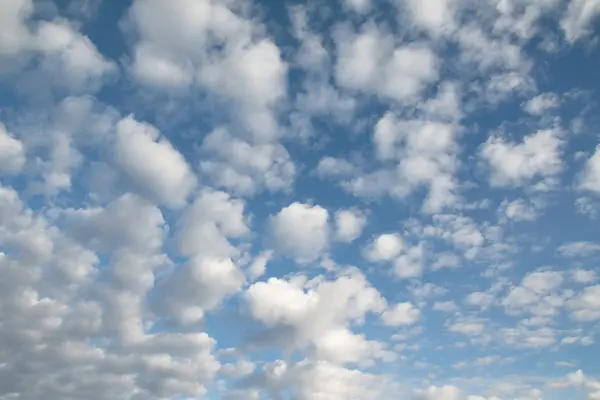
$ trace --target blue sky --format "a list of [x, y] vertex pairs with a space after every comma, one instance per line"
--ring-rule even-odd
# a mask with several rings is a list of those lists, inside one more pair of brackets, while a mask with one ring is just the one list
[[55, 399], [498, 400], [600, 400], [600, 365], [597, 360], [600, 313], [599, 257], [600, 177], [598, 0], [397, 0], [265, 1], [239, 0], [7, 0], [0, 7], [0, 399]]

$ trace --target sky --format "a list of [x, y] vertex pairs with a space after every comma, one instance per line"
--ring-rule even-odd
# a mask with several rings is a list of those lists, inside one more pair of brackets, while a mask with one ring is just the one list
[[600, 400], [600, 228], [600, 78], [600, 0], [125, 0], [4, 0], [0, 2], [0, 400], [184, 400]]

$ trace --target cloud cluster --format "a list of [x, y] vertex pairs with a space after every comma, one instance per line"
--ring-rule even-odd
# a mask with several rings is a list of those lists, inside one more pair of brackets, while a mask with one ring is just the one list
[[595, 219], [600, 213], [600, 149], [597, 125], [598, 94], [593, 72], [600, 4], [599, 0], [345, 0], [272, 3], [241, 0], [131, 0], [126, 2], [6, 0], [0, 3], [0, 399], [175, 400], [179, 399], [410, 400], [548, 400], [570, 398], [600, 399], [600, 372], [594, 363], [600, 317], [600, 246]]

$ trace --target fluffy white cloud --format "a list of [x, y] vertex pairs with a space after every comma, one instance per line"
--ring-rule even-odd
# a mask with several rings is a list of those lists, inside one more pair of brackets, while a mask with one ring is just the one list
[[351, 332], [347, 327], [350, 323], [362, 321], [367, 313], [378, 313], [383, 311], [386, 303], [377, 290], [368, 283], [363, 275], [356, 271], [350, 271], [333, 280], [320, 279], [313, 283], [300, 280], [286, 280], [271, 278], [265, 282], [257, 282], [250, 286], [244, 296], [249, 305], [252, 316], [266, 325], [275, 335], [267, 335], [274, 341], [290, 350], [308, 344], [312, 344], [317, 358], [321, 357], [337, 363], [363, 363], [375, 358], [387, 358], [391, 356], [383, 345]]
[[529, 100], [523, 105], [523, 109], [528, 113], [535, 116], [539, 116], [543, 115], [546, 111], [554, 109], [559, 106], [559, 100], [556, 94], [552, 93], [544, 93], [534, 97]]
[[447, 329], [451, 332], [463, 334], [463, 335], [476, 337], [484, 333], [486, 329], [485, 321], [477, 319], [469, 318], [458, 318], [457, 320], [448, 325]]
[[563, 256], [573, 258], [583, 257], [587, 257], [592, 256], [600, 252], [600, 244], [592, 242], [583, 241], [571, 242], [560, 246], [556, 251]]
[[515, 199], [517, 200], [509, 201], [505, 200], [500, 206], [500, 212], [504, 214], [500, 216], [500, 219], [507, 218], [505, 219], [516, 221], [534, 221], [538, 216], [538, 211], [534, 204], [528, 202], [523, 199]]
[[404, 247], [404, 240], [398, 234], [386, 233], [378, 236], [374, 239], [369, 248], [365, 249], [365, 257], [370, 261], [378, 262], [383, 261], [390, 261], [397, 257]]
[[[139, 34], [139, 40], [134, 43], [132, 71], [137, 80], [144, 84], [166, 88], [188, 89], [197, 85], [221, 97], [233, 100], [242, 111], [241, 119], [249, 131], [262, 141], [277, 136], [277, 124], [273, 109], [286, 93], [287, 64], [281, 60], [279, 48], [269, 39], [260, 34], [260, 29], [251, 18], [247, 18], [234, 3], [219, 3], [208, 0], [197, 1], [181, 0], [167, 4], [161, 1], [134, 1], [129, 16], [129, 21]], [[222, 46], [219, 51], [214, 48], [217, 43]]]
[[336, 211], [334, 218], [335, 218], [335, 238], [339, 241], [349, 243], [358, 238], [361, 234], [366, 222], [366, 217], [360, 210], [354, 209], [349, 209], [345, 210]]
[[33, 12], [33, 3], [29, 0], [16, 0], [5, 4], [0, 22], [0, 54], [4, 55], [17, 53], [27, 46], [31, 34], [24, 22], [27, 17]]
[[573, 42], [590, 33], [591, 31], [590, 27], [600, 12], [600, 2], [596, 0], [575, 0], [570, 2], [567, 10], [561, 21], [561, 25], [564, 31], [566, 39], [571, 42]]
[[442, 1], [428, 0], [421, 1], [415, 0], [407, 0], [406, 3], [414, 21], [417, 25], [429, 31], [435, 35], [438, 35], [454, 28], [455, 0], [440, 0]]
[[[125, 195], [102, 209], [68, 210], [64, 216], [70, 239], [55, 227], [50, 227], [43, 216], [36, 215], [23, 204], [15, 192], [2, 188], [0, 192], [0, 241], [5, 249], [20, 248], [18, 258], [3, 252], [0, 256], [0, 267], [2, 302], [0, 318], [11, 325], [9, 329], [3, 323], [0, 332], [3, 344], [2, 353], [7, 364], [2, 367], [2, 397], [10, 397], [15, 393], [27, 398], [37, 398], [47, 395], [65, 398], [89, 398], [101, 400], [108, 398], [140, 396], [148, 398], [172, 397], [182, 393], [201, 396], [219, 368], [219, 363], [211, 354], [215, 341], [204, 333], [146, 333], [143, 326], [139, 295], [152, 286], [153, 253], [161, 250], [164, 220], [158, 209], [135, 196]], [[96, 294], [85, 299], [79, 297], [79, 291], [98, 273], [104, 274], [104, 283], [95, 285]], [[81, 245], [110, 254], [112, 259], [100, 272], [96, 267], [99, 258]], [[92, 344], [89, 337], [111, 337], [113, 346], [106, 346], [102, 341]], [[29, 369], [35, 378], [35, 385], [21, 375], [21, 368]], [[56, 381], [68, 381], [69, 385], [57, 384]], [[137, 378], [122, 378], [133, 375]]]
[[597, 146], [594, 153], [586, 162], [584, 168], [580, 175], [580, 183], [579, 185], [581, 189], [596, 192], [600, 192], [600, 146]]
[[210, 311], [218, 308], [223, 300], [228, 296], [239, 291], [245, 282], [244, 273], [229, 259], [217, 259], [199, 256], [189, 261], [185, 266], [181, 266], [170, 276], [159, 284], [156, 290], [160, 291], [160, 303], [154, 306], [160, 314], [169, 318], [173, 318], [176, 322], [184, 326], [194, 324], [201, 321], [204, 315], [204, 311]]
[[182, 206], [196, 185], [196, 178], [182, 155], [165, 138], [161, 138], [157, 129], [150, 125], [136, 121], [133, 117], [129, 116], [119, 121], [116, 127], [115, 154], [115, 162], [139, 189], [142, 193], [146, 194], [162, 203], [174, 206]]
[[483, 146], [481, 150], [481, 155], [490, 168], [492, 186], [522, 186], [538, 179], [542, 180], [552, 178], [563, 170], [562, 153], [563, 141], [559, 133], [554, 130], [541, 130], [533, 134], [526, 136], [520, 144], [497, 136], [490, 137]]
[[315, 261], [328, 248], [329, 238], [329, 214], [327, 210], [319, 206], [313, 206], [306, 204], [296, 202], [280, 210], [280, 212], [272, 217], [271, 222], [272, 234], [279, 251], [283, 254], [295, 259], [299, 262], [303, 263]]
[[273, 255], [273, 251], [267, 250], [262, 252], [257, 256], [254, 259], [249, 267], [247, 272], [250, 280], [254, 280], [260, 277], [265, 274], [267, 264]]
[[67, 232], [77, 240], [86, 244], [97, 251], [109, 252], [124, 247], [142, 252], [154, 252], [162, 246], [165, 222], [161, 211], [153, 204], [132, 194], [125, 194], [110, 203], [105, 208], [99, 207], [84, 209], [68, 209], [63, 212], [67, 225]]
[[17, 173], [21, 171], [26, 161], [24, 151], [24, 147], [21, 141], [13, 137], [6, 131], [6, 127], [0, 122], [0, 172], [7, 173]]
[[[61, 88], [77, 92], [88, 92], [98, 90], [107, 78], [115, 73], [117, 69], [114, 63], [106, 59], [98, 50], [89, 38], [81, 33], [67, 21], [60, 19], [36, 21], [31, 18], [35, 10], [35, 4], [30, 0], [15, 0], [6, 5], [2, 14], [0, 33], [0, 58], [8, 60], [7, 65], [16, 60], [16, 68], [12, 72], [16, 74], [25, 73], [23, 84], [32, 95], [37, 95], [36, 91], [42, 91], [46, 88]], [[37, 60], [30, 63], [33, 58]]]
[[421, 276], [423, 272], [424, 250], [423, 245], [416, 245], [409, 248], [396, 259], [394, 263], [394, 271], [397, 277], [401, 279], [406, 279], [417, 278]]
[[229, 242], [228, 238], [239, 238], [251, 233], [244, 214], [245, 204], [242, 200], [232, 199], [227, 193], [210, 189], [205, 189], [199, 192], [194, 202], [185, 210], [179, 221], [178, 244], [180, 254], [187, 256], [194, 256], [222, 258], [235, 257], [239, 251]]
[[572, 310], [572, 318], [579, 321], [594, 321], [600, 319], [600, 285], [587, 287], [576, 297], [568, 301], [568, 305]]
[[468, 305], [485, 309], [489, 307], [494, 302], [495, 298], [493, 294], [486, 292], [473, 292], [468, 295], [465, 300]]
[[[557, 368], [578, 368], [582, 346], [590, 355], [598, 345], [593, 328], [600, 319], [600, 296], [593, 219], [600, 209], [600, 171], [594, 133], [595, 91], [585, 80], [588, 70], [557, 80], [556, 71], [581, 66], [594, 44], [597, 0], [394, 0], [385, 5], [369, 0], [341, 0], [336, 8], [319, 1], [279, 8], [263, 2], [240, 0], [132, 0], [119, 18], [98, 0], [7, 0], [0, 8], [0, 112], [0, 224], [0, 399], [163, 400], [185, 398], [336, 400], [480, 400], [600, 397], [599, 380], [579, 370], [553, 382]], [[549, 361], [533, 374], [512, 374], [514, 366], [533, 367], [540, 355]], [[546, 52], [561, 56], [540, 58]]]
[[66, 85], [76, 91], [88, 91], [94, 87], [99, 87], [105, 77], [115, 72], [116, 68], [114, 64], [103, 57], [89, 39], [73, 29], [70, 25], [58, 22], [46, 22], [39, 25], [37, 32], [37, 48], [45, 57], [39, 66], [41, 70], [54, 76], [63, 78]]
[[457, 127], [451, 124], [424, 120], [402, 120], [387, 112], [377, 123], [374, 130], [373, 139], [376, 155], [382, 162], [396, 161], [395, 168], [378, 170], [355, 178], [345, 183], [344, 187], [355, 195], [364, 196], [380, 195], [388, 193], [396, 197], [405, 198], [423, 186], [429, 189], [422, 210], [428, 213], [436, 213], [457, 203], [455, 172], [458, 166], [456, 155], [457, 147], [456, 141]]
[[372, 6], [371, 1], [372, 0], [344, 0], [344, 4], [347, 8], [359, 13], [363, 14], [370, 10]]
[[414, 400], [458, 400], [460, 395], [460, 391], [457, 387], [448, 385], [440, 387], [435, 386], [431, 386], [428, 388], [419, 392]]
[[572, 279], [577, 283], [591, 283], [597, 280], [597, 275], [595, 271], [591, 270], [575, 269], [577, 270], [572, 271]]
[[555, 314], [559, 308], [563, 306], [565, 302], [565, 298], [557, 291], [565, 281], [562, 272], [558, 271], [537, 271], [528, 274], [523, 278], [520, 285], [511, 288], [506, 297], [502, 300], [502, 304], [509, 313], [520, 313], [525, 312], [530, 313], [536, 316], [551, 316]]
[[397, 101], [409, 101], [420, 94], [428, 85], [438, 79], [438, 69], [437, 58], [430, 48], [423, 44], [413, 44], [394, 48], [393, 39], [389, 34], [380, 30], [373, 25], [369, 25], [360, 32], [350, 32], [347, 27], [338, 31], [337, 40], [338, 56], [335, 66], [335, 77], [339, 85], [351, 89], [364, 91]]
[[252, 195], [260, 191], [263, 187], [270, 191], [288, 190], [294, 181], [295, 173], [295, 166], [286, 150], [280, 143], [270, 143], [254, 145], [232, 136], [223, 129], [217, 129], [205, 137], [202, 148], [208, 159], [200, 161], [200, 168], [212, 181], [217, 186], [241, 195]]
[[406, 302], [404, 303], [398, 303], [382, 313], [381, 318], [385, 325], [392, 326], [401, 326], [410, 325], [414, 324], [419, 321], [421, 315], [420, 310], [410, 303]]
[[353, 164], [346, 160], [332, 157], [323, 157], [319, 162], [316, 169], [317, 174], [321, 177], [326, 178], [332, 178], [340, 176], [351, 176], [355, 172], [356, 168]]

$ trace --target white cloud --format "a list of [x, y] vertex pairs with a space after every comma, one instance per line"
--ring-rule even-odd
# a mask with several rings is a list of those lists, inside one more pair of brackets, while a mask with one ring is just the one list
[[396, 169], [382, 169], [355, 178], [345, 183], [344, 187], [354, 194], [360, 196], [379, 195], [386, 193], [401, 198], [405, 198], [424, 185], [429, 190], [422, 208], [425, 213], [437, 213], [445, 208], [456, 204], [458, 200], [456, 192], [457, 183], [454, 174], [458, 166], [456, 154], [458, 147], [456, 143], [457, 127], [451, 124], [422, 120], [400, 120], [391, 113], [386, 113], [376, 124], [373, 137], [376, 155], [382, 162], [396, 161]]
[[[35, 10], [34, 3], [30, 0], [15, 0], [6, 6], [0, 21], [0, 57], [11, 62], [17, 60], [17, 68], [13, 73], [24, 74], [23, 86], [33, 95], [48, 88], [61, 88], [76, 92], [90, 92], [98, 90], [109, 76], [115, 75], [117, 66], [102, 55], [88, 37], [77, 31], [75, 27], [64, 19], [44, 20], [31, 20]], [[35, 57], [37, 62], [30, 63]]]
[[196, 178], [182, 155], [165, 138], [161, 138], [157, 129], [150, 125], [136, 121], [133, 117], [129, 116], [119, 121], [116, 127], [115, 162], [132, 181], [134, 185], [138, 187], [141, 192], [162, 203], [174, 206], [182, 206], [196, 185]]
[[486, 328], [484, 321], [475, 319], [464, 318], [460, 318], [452, 323], [447, 327], [450, 332], [459, 333], [468, 336], [479, 336], [485, 332]]
[[520, 46], [504, 38], [495, 38], [475, 23], [462, 25], [455, 35], [460, 49], [460, 61], [466, 65], [465, 73], [473, 73], [472, 69], [466, 69], [469, 67], [476, 66], [476, 72], [484, 73], [496, 69], [508, 71], [516, 71], [527, 70], [528, 67]]
[[376, 237], [367, 249], [365, 249], [365, 256], [367, 260], [375, 262], [390, 261], [397, 257], [404, 247], [404, 241], [401, 236], [391, 233], [385, 233]]
[[245, 281], [244, 275], [230, 259], [217, 259], [199, 256], [192, 259], [184, 266], [180, 267], [157, 287], [161, 298], [160, 303], [155, 306], [158, 312], [163, 316], [174, 318], [176, 322], [184, 326], [192, 325], [201, 321], [205, 310], [209, 311], [217, 309], [226, 297], [240, 291]]
[[600, 145], [595, 150], [594, 154], [587, 160], [583, 170], [580, 175], [579, 179], [580, 179], [579, 185], [580, 189], [596, 192], [600, 192]]
[[387, 310], [382, 313], [381, 317], [384, 324], [388, 326], [401, 326], [412, 325], [419, 321], [421, 315], [420, 310], [410, 303], [406, 302], [402, 303], [399, 303], [391, 307]]
[[29, 0], [16, 0], [5, 4], [3, 8], [3, 12], [0, 18], [0, 55], [11, 55], [19, 52], [29, 44], [31, 34], [24, 22], [30, 15], [33, 10], [33, 3]]
[[565, 14], [561, 21], [561, 26], [564, 31], [566, 39], [571, 42], [574, 42], [584, 36], [591, 33], [590, 27], [600, 12], [600, 2], [596, 0], [575, 0], [570, 2]]
[[116, 71], [116, 66], [111, 62], [106, 60], [98, 51], [94, 45], [89, 39], [73, 29], [70, 25], [58, 22], [45, 22], [40, 24], [37, 30], [37, 49], [46, 56], [40, 64], [40, 69], [51, 76], [60, 77], [69, 88], [76, 91], [89, 91], [93, 88], [98, 88], [104, 79]]
[[372, 25], [368, 25], [362, 32], [350, 32], [347, 27], [339, 29], [336, 41], [338, 52], [338, 57], [335, 64], [335, 77], [338, 84], [349, 89], [360, 90], [400, 102], [409, 101], [420, 95], [427, 85], [434, 82], [438, 79], [438, 67], [436, 55], [425, 44], [412, 44], [394, 48], [391, 36]]
[[349, 243], [358, 238], [361, 234], [363, 229], [366, 224], [366, 217], [360, 210], [354, 209], [348, 209], [346, 210], [340, 210], [335, 213], [335, 238], [339, 241]]
[[574, 320], [581, 321], [594, 321], [600, 319], [600, 285], [586, 287], [578, 296], [569, 300], [568, 305], [572, 310], [571, 316]]
[[417, 278], [421, 276], [423, 272], [424, 249], [422, 245], [417, 245], [409, 248], [395, 260], [394, 267], [394, 272], [399, 279], [406, 279]]
[[507, 218], [505, 219], [516, 221], [535, 221], [538, 216], [538, 211], [534, 203], [528, 202], [523, 199], [515, 199], [517, 200], [510, 201], [506, 200], [501, 203], [499, 212], [501, 212], [505, 215], [501, 215], [500, 219]]
[[460, 395], [460, 390], [454, 386], [447, 385], [441, 387], [431, 386], [427, 389], [418, 391], [415, 400], [458, 400]]
[[507, 140], [497, 136], [490, 137], [483, 146], [480, 154], [490, 167], [491, 181], [492, 186], [522, 186], [528, 184], [537, 179], [549, 179], [554, 177], [563, 170], [563, 163], [561, 157], [563, 142], [558, 131], [552, 130], [541, 130], [533, 134], [526, 136], [520, 143]]
[[481, 308], [482, 309], [487, 309], [492, 305], [495, 300], [495, 296], [493, 294], [486, 292], [473, 292], [468, 295], [465, 300], [468, 305]]
[[523, 109], [528, 113], [535, 116], [540, 116], [544, 114], [548, 111], [557, 108], [559, 105], [559, 100], [556, 94], [552, 93], [543, 93], [532, 98], [523, 104]]
[[316, 169], [317, 174], [321, 177], [326, 178], [334, 178], [340, 176], [350, 176], [356, 171], [356, 167], [353, 164], [346, 160], [327, 156], [320, 159]]
[[266, 267], [273, 255], [273, 251], [267, 250], [262, 252], [257, 256], [254, 259], [248, 269], [248, 273], [250, 280], [255, 280], [260, 277], [266, 273]]
[[[3, 342], [3, 356], [7, 363], [2, 366], [3, 381], [2, 396], [10, 396], [11, 392], [28, 399], [48, 395], [54, 397], [104, 399], [141, 395], [146, 398], [163, 398], [182, 394], [199, 395], [204, 394], [220, 365], [211, 353], [215, 341], [204, 333], [144, 333], [139, 297], [153, 284], [151, 268], [155, 267], [155, 253], [161, 249], [164, 223], [160, 210], [133, 195], [124, 195], [102, 209], [67, 210], [64, 214], [67, 232], [73, 239], [66, 237], [55, 226], [48, 226], [43, 216], [37, 215], [23, 205], [16, 194], [3, 188], [0, 192], [1, 241], [4, 248], [21, 247], [18, 259], [2, 252], [0, 259], [2, 305], [0, 318], [11, 326], [9, 330], [3, 323], [0, 332]], [[96, 269], [98, 259], [93, 251], [83, 249], [76, 242], [112, 256], [101, 272]], [[103, 282], [94, 284], [96, 292], [86, 291], [88, 298], [80, 297], [80, 292], [96, 273], [104, 273]], [[113, 346], [107, 346], [101, 341], [91, 344], [90, 337], [110, 337]], [[30, 370], [35, 384], [22, 376], [19, 365]], [[8, 247], [5, 236], [8, 227], [12, 244]], [[136, 375], [140, 380], [124, 379], [127, 375]], [[70, 384], [57, 384], [56, 379], [64, 380]], [[30, 354], [31, 346], [39, 349]]]
[[328, 246], [329, 240], [329, 214], [327, 210], [319, 206], [313, 206], [297, 202], [295, 202], [290, 205], [281, 209], [279, 213], [272, 217], [271, 221], [272, 235], [279, 250], [282, 254], [294, 259], [301, 263], [305, 263], [314, 261], [321, 256]]
[[265, 282], [257, 282], [250, 286], [244, 295], [253, 317], [262, 322], [275, 333], [279, 332], [279, 339], [272, 338], [271, 340], [279, 340], [281, 345], [290, 350], [306, 344], [313, 344], [317, 353], [335, 362], [348, 363], [365, 362], [374, 357], [378, 358], [390, 356], [383, 347], [347, 330], [347, 324], [364, 320], [365, 314], [382, 312], [386, 304], [378, 291], [373, 288], [358, 271], [340, 276], [334, 280], [319, 279], [314, 285], [299, 281], [271, 278]]
[[[233, 100], [243, 112], [235, 115], [256, 138], [262, 141], [277, 137], [277, 122], [273, 112], [276, 104], [286, 93], [287, 64], [282, 61], [279, 49], [271, 40], [264, 37], [259, 26], [250, 18], [246, 18], [233, 3], [217, 3], [207, 0], [198, 1], [180, 0], [166, 4], [161, 1], [138, 1], [132, 4], [129, 21], [139, 34], [139, 39], [134, 43], [132, 71], [137, 80], [144, 84], [170, 89], [174, 87], [187, 89], [199, 86], [221, 97]], [[220, 50], [215, 50], [214, 43], [221, 44]]]
[[0, 122], [0, 172], [13, 174], [21, 171], [26, 161], [24, 152], [25, 152], [22, 142], [12, 136], [6, 131], [6, 127]]
[[155, 205], [135, 195], [125, 194], [113, 201], [103, 208], [99, 207], [84, 209], [68, 209], [63, 212], [67, 225], [67, 231], [74, 239], [82, 242], [98, 251], [106, 251], [110, 252], [125, 247], [144, 253], [157, 251], [163, 245], [165, 221], [161, 212]]
[[363, 372], [357, 369], [349, 369], [327, 362], [321, 361], [314, 363], [301, 363], [294, 368], [290, 372], [292, 382], [296, 383], [297, 388], [294, 392], [295, 397], [299, 400], [324, 399], [339, 400], [351, 398], [358, 400], [369, 400], [375, 398], [380, 398], [388, 400], [387, 388], [386, 381], [377, 375]]
[[564, 277], [562, 271], [536, 271], [528, 274], [523, 278], [520, 285], [512, 287], [509, 291], [507, 296], [501, 302], [509, 314], [519, 314], [525, 312], [538, 317], [545, 317], [555, 315], [560, 308], [565, 304], [565, 299], [562, 294], [558, 292], [564, 282]]
[[422, 1], [416, 0], [407, 0], [406, 4], [412, 15], [413, 21], [418, 25], [429, 31], [435, 35], [439, 35], [446, 32], [447, 33], [454, 29], [455, 0], [443, 0], [439, 1], [433, 0], [426, 0]]
[[448, 312], [453, 312], [458, 311], [458, 307], [454, 302], [450, 301], [447, 301], [443, 302], [435, 302], [432, 308], [437, 311]]
[[[370, 0], [342, 0], [336, 8], [318, 1], [276, 10], [266, 3], [242, 0], [132, 0], [119, 20], [96, 0], [69, 0], [59, 6], [53, 1], [9, 0], [0, 13], [0, 80], [2, 103], [0, 145], [0, 398], [114, 399], [151, 400], [185, 398], [336, 400], [483, 400], [600, 397], [600, 381], [579, 371], [553, 382], [554, 367], [582, 364], [578, 354], [597, 348], [594, 329], [600, 318], [596, 244], [589, 221], [600, 210], [597, 150], [582, 148], [594, 141], [594, 88], [584, 92], [556, 87], [556, 56], [541, 61], [534, 53], [554, 51], [576, 67], [585, 55], [574, 47], [593, 48], [597, 2], [549, 0], [395, 0], [383, 7]], [[540, 357], [549, 361], [534, 374], [513, 374], [515, 365], [527, 369]], [[97, 23], [118, 36], [100, 39]], [[559, 85], [577, 83], [586, 74], [574, 75]], [[577, 136], [559, 128], [565, 122]], [[584, 108], [571, 122], [571, 111]]]
[[245, 215], [245, 203], [241, 200], [231, 198], [227, 193], [210, 189], [203, 189], [197, 196], [193, 203], [189, 205], [180, 218], [178, 226], [178, 241], [179, 251], [182, 255], [210, 257], [219, 259], [233, 257], [238, 254], [238, 250], [229, 242], [228, 238], [239, 238], [249, 234], [250, 230]]
[[450, 253], [444, 253], [436, 255], [434, 263], [431, 265], [432, 269], [455, 268], [460, 266], [460, 258], [454, 254]]
[[361, 14], [363, 14], [369, 11], [372, 7], [371, 0], [344, 0], [344, 5], [349, 9]]
[[254, 145], [240, 139], [233, 137], [224, 129], [217, 129], [204, 138], [202, 149], [207, 159], [200, 161], [200, 168], [216, 186], [224, 188], [240, 195], [252, 195], [261, 191], [263, 187], [270, 191], [289, 190], [294, 180], [296, 171], [294, 164], [285, 148], [280, 143], [270, 143]]
[[572, 271], [572, 280], [577, 283], [591, 283], [596, 281], [597, 280], [597, 276], [596, 272], [592, 270], [577, 269]]
[[592, 242], [582, 241], [576, 242], [571, 242], [560, 246], [557, 250], [559, 254], [565, 257], [573, 258], [582, 257], [587, 257], [592, 256], [600, 252], [600, 244]]
[[461, 105], [461, 87], [455, 82], [447, 81], [440, 84], [436, 96], [427, 100], [422, 107], [425, 112], [430, 118], [443, 121], [448, 121], [452, 122], [460, 120], [462, 116]]

